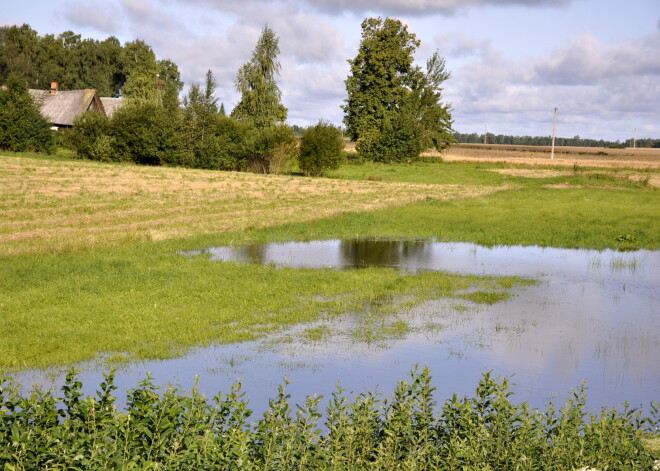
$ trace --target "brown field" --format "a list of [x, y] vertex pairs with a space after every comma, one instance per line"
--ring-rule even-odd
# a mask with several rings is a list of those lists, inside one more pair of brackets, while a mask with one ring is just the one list
[[56, 252], [114, 245], [141, 240], [160, 240], [202, 234], [242, 230], [290, 222], [311, 220], [339, 214], [408, 204], [429, 198], [442, 200], [462, 198], [488, 194], [503, 188], [461, 185], [435, 185], [365, 181], [353, 181], [170, 168], [104, 164], [86, 161], [62, 161], [0, 156], [0, 255], [34, 252]]
[[442, 156], [443, 160], [450, 162], [455, 161], [469, 161], [500, 162], [513, 164], [551, 166], [564, 167], [577, 165], [581, 167], [599, 167], [649, 169], [660, 169], [660, 149], [616, 149], [585, 147], [555, 147], [555, 157], [551, 160], [551, 147], [533, 146], [466, 144], [458, 144], [451, 147], [449, 151], [442, 154], [434, 151], [423, 154], [429, 156]]

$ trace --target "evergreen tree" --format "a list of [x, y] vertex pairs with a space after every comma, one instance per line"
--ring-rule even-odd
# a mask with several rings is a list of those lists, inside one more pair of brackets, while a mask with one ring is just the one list
[[0, 149], [18, 151], [27, 151], [48, 152], [53, 150], [53, 140], [49, 122], [42, 116], [37, 106], [28, 91], [26, 81], [17, 73], [10, 73], [7, 82], [7, 87], [0, 90]]
[[241, 93], [241, 100], [232, 112], [232, 117], [251, 124], [257, 128], [269, 127], [285, 121], [287, 116], [287, 109], [281, 104], [281, 92], [274, 78], [279, 75], [281, 67], [276, 58], [280, 52], [278, 39], [273, 30], [265, 26], [254, 50], [250, 61], [245, 64], [239, 69], [236, 80], [236, 90]]

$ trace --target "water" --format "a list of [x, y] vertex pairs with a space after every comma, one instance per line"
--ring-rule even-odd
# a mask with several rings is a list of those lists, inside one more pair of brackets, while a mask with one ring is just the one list
[[[478, 306], [462, 301], [445, 299], [425, 302], [407, 313], [400, 313], [412, 327], [434, 326], [382, 344], [363, 344], [341, 334], [320, 342], [300, 342], [300, 332], [310, 325], [297, 327], [283, 336], [262, 341], [200, 349], [182, 358], [129, 365], [118, 373], [120, 392], [135, 386], [149, 370], [160, 384], [172, 382], [188, 390], [198, 374], [200, 390], [211, 396], [228, 390], [232, 381], [241, 380], [255, 410], [262, 410], [285, 376], [292, 382], [288, 389], [294, 402], [302, 402], [306, 394], [330, 394], [337, 384], [354, 393], [375, 389], [390, 395], [397, 380], [404, 379], [415, 363], [431, 367], [439, 401], [456, 393], [471, 395], [483, 371], [511, 378], [516, 400], [525, 400], [535, 407], [544, 407], [553, 394], [562, 398], [586, 379], [590, 407], [616, 406], [625, 401], [637, 405], [660, 399], [660, 326], [659, 307], [660, 251], [615, 252], [529, 247], [483, 247], [470, 244], [421, 241], [328, 240], [303, 243], [296, 242], [238, 247], [221, 247], [204, 250], [213, 260], [273, 264], [280, 266], [347, 269], [368, 266], [396, 267], [407, 272], [439, 270], [468, 274], [513, 275], [539, 280], [539, 284], [514, 290], [514, 298], [491, 306]], [[63, 375], [40, 371], [27, 371], [16, 377], [23, 384], [61, 384]], [[79, 376], [90, 394], [103, 378], [93, 366]], [[341, 332], [355, 324], [349, 315], [329, 326], [333, 332]]]

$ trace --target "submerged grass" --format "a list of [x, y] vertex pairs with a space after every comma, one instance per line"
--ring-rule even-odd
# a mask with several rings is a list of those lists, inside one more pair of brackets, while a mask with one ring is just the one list
[[272, 266], [244, 265], [211, 261], [204, 257], [187, 258], [169, 250], [162, 251], [145, 244], [139, 247], [68, 254], [14, 257], [4, 260], [0, 268], [0, 369], [7, 370], [63, 365], [93, 359], [100, 355], [125, 355], [134, 359], [165, 358], [180, 355], [190, 346], [251, 340], [295, 324], [362, 310], [379, 302], [382, 317], [393, 310], [398, 298], [404, 297], [409, 306], [426, 299], [451, 296], [459, 290], [496, 290], [497, 278], [455, 275], [435, 272], [406, 276], [393, 269], [379, 268], [344, 271], [276, 268]]
[[644, 433], [657, 425], [657, 415], [644, 416], [640, 409], [604, 409], [599, 413], [587, 412], [585, 386], [575, 391], [560, 409], [551, 402], [546, 410], [531, 409], [526, 403], [515, 403], [507, 382], [484, 374], [472, 397], [453, 397], [438, 405], [428, 368], [412, 372], [408, 380], [400, 382], [387, 400], [373, 391], [348, 396], [340, 387], [332, 394], [324, 411], [320, 409], [321, 396], [309, 396], [305, 403], [292, 407], [285, 386], [281, 386], [261, 418], [254, 421], [240, 384], [210, 400], [193, 390], [187, 394], [172, 387], [160, 394], [149, 376], [127, 394], [127, 410], [119, 412], [115, 405], [113, 374], [106, 375], [95, 397], [84, 397], [74, 373], [69, 375], [60, 395], [37, 391], [23, 397], [0, 381], [0, 466], [5, 470], [60, 469], [115, 470], [140, 469], [236, 469], [259, 470], [301, 469], [337, 470], [388, 469], [565, 471], [582, 469], [649, 470], [657, 466], [657, 446]]

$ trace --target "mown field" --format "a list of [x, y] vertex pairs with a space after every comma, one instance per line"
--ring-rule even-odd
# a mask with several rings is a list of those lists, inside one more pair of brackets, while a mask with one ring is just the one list
[[8, 370], [69, 364], [101, 357], [115, 361], [139, 358], [165, 358], [183, 353], [189, 346], [252, 339], [293, 324], [364, 308], [378, 299], [383, 312], [392, 311], [398, 295], [413, 303], [433, 297], [452, 296], [468, 286], [498, 296], [522, 281], [458, 276], [436, 273], [405, 277], [391, 269], [373, 269], [347, 272], [292, 270], [211, 262], [203, 257], [187, 258], [179, 253], [208, 246], [263, 241], [304, 240], [350, 237], [433, 238], [443, 241], [470, 241], [487, 245], [506, 244], [625, 249], [660, 247], [660, 207], [657, 189], [624, 168], [613, 172], [593, 169], [566, 172], [560, 169], [533, 169], [500, 164], [423, 162], [415, 165], [347, 165], [324, 179], [107, 164], [43, 157], [13, 155], [0, 157], [0, 370]]
[[[648, 169], [653, 170], [660, 170], [660, 149], [646, 148], [632, 148], [618, 149], [587, 147], [556, 146], [554, 157], [551, 161], [551, 148], [542, 146], [499, 145], [490, 144], [459, 144], [454, 146], [442, 157], [447, 161], [483, 161], [490, 162], [497, 161], [515, 164], [565, 166], [579, 166]], [[428, 156], [438, 156], [438, 153], [432, 152]]]

